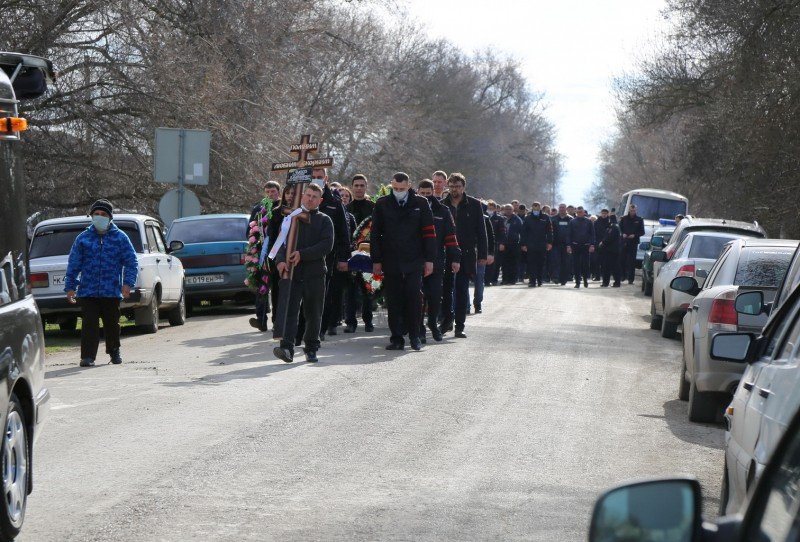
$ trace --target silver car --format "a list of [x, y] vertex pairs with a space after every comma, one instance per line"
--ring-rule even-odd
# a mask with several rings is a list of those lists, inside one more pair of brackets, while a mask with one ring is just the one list
[[679, 398], [689, 401], [688, 415], [690, 420], [696, 422], [713, 422], [720, 418], [739, 382], [745, 366], [740, 363], [718, 360], [711, 358], [711, 345], [715, 336], [721, 333], [742, 332], [759, 334], [767, 320], [766, 314], [749, 315], [736, 313], [735, 302], [737, 295], [747, 291], [758, 290], [771, 302], [786, 273], [790, 260], [798, 245], [798, 241], [766, 239], [740, 239], [726, 245], [701, 290], [693, 279], [674, 280], [672, 287], [691, 295], [696, 294], [683, 320], [683, 361], [679, 386]]
[[[655, 279], [651, 301], [651, 329], [660, 329], [663, 338], [676, 338], [677, 330], [694, 296], [688, 293], [675, 290], [669, 287], [675, 277], [689, 277], [703, 281], [716, 261], [725, 244], [741, 236], [735, 234], [710, 231], [699, 231], [687, 235], [677, 247], [672, 258], [663, 265]], [[664, 261], [666, 252], [654, 250], [651, 254], [653, 261]]]

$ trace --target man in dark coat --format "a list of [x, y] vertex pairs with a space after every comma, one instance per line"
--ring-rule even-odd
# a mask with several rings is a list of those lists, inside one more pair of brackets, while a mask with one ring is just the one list
[[487, 213], [487, 205], [482, 203], [482, 207], [484, 211], [484, 219], [487, 235], [487, 263], [484, 265], [478, 263], [476, 275], [474, 282], [473, 305], [476, 314], [482, 313], [482, 305], [486, 283], [486, 275], [487, 271], [494, 262], [495, 250], [495, 240], [493, 228], [489, 217]]
[[621, 234], [619, 227], [616, 222], [616, 217], [612, 215], [608, 220], [608, 224], [601, 240], [597, 245], [600, 250], [602, 274], [602, 287], [608, 287], [612, 276], [614, 280], [613, 287], [620, 287], [620, 266]]
[[498, 251], [503, 254], [502, 273], [502, 284], [516, 284], [518, 277], [519, 268], [520, 244], [523, 224], [522, 220], [517, 213], [515, 213], [511, 204], [506, 204], [503, 208], [503, 213], [506, 219], [505, 238], [503, 242], [498, 245]]
[[627, 278], [629, 284], [633, 284], [635, 276], [635, 272], [636, 256], [640, 239], [645, 233], [644, 220], [637, 216], [637, 212], [636, 205], [629, 205], [629, 212], [620, 220], [619, 225], [622, 236], [622, 249], [621, 253], [622, 269], [622, 274], [623, 278]]
[[[494, 261], [487, 264], [485, 281], [486, 285], [496, 285], [499, 277], [499, 272], [502, 261], [501, 255], [497, 251], [498, 245], [505, 241], [505, 219], [500, 211], [499, 207], [493, 200], [489, 200], [487, 203], [489, 217], [494, 240], [493, 246], [487, 245], [489, 249], [489, 253], [494, 255]], [[487, 237], [489, 232], [487, 228]]]
[[476, 275], [478, 264], [486, 264], [488, 256], [488, 239], [480, 201], [467, 195], [465, 191], [466, 179], [461, 173], [452, 173], [448, 179], [449, 195], [441, 202], [449, 208], [456, 224], [456, 231], [461, 251], [461, 265], [458, 273], [454, 274], [454, 310], [452, 315], [445, 315], [442, 325], [442, 332], [449, 331], [455, 321], [455, 336], [459, 338], [467, 338], [464, 330], [467, 311], [469, 304], [469, 283]]
[[558, 214], [551, 218], [553, 225], [554, 238], [553, 247], [554, 256], [553, 261], [553, 280], [559, 282], [563, 286], [568, 281], [571, 273], [570, 266], [570, 248], [571, 242], [569, 234], [569, 225], [572, 218], [567, 212], [567, 206], [562, 202], [558, 207]]
[[573, 259], [574, 268], [575, 288], [579, 288], [582, 279], [585, 287], [588, 287], [589, 271], [589, 255], [595, 251], [595, 243], [594, 224], [585, 215], [585, 211], [581, 205], [577, 209], [577, 216], [569, 222], [570, 248]]
[[[261, 222], [256, 224], [258, 230], [256, 235], [266, 235], [269, 239], [267, 250], [268, 253], [276, 237], [271, 230], [269, 220], [266, 224], [261, 221], [266, 218], [264, 202], [268, 199], [272, 202], [272, 218], [278, 220], [278, 228], [283, 217], [275, 214], [280, 215], [281, 185], [275, 181], [269, 181], [264, 184], [265, 198], [253, 207], [248, 224], [248, 229], [245, 239], [251, 236], [249, 223]], [[267, 331], [267, 316], [272, 310], [272, 319], [274, 324], [274, 313], [277, 309], [278, 290], [277, 285], [279, 278], [275, 266], [270, 266], [269, 296], [256, 294], [255, 306], [256, 310], [256, 317], [249, 320], [250, 325], [262, 331]], [[271, 300], [272, 309], [269, 308]]]
[[[366, 193], [368, 184], [367, 178], [362, 174], [356, 174], [352, 180], [352, 186], [353, 200], [347, 206], [347, 211], [351, 213], [355, 219], [357, 228], [367, 218], [371, 216], [374, 208], [374, 203]], [[351, 236], [355, 232], [351, 231]]]
[[[423, 279], [423, 289], [425, 302], [427, 306], [428, 327], [434, 340], [438, 342], [442, 340], [442, 334], [438, 324], [442, 298], [442, 284], [445, 268], [450, 269], [452, 273], [457, 273], [460, 267], [460, 258], [461, 254], [457, 239], [454, 222], [449, 210], [434, 196], [434, 186], [431, 180], [425, 179], [418, 184], [418, 194], [428, 200], [433, 215], [436, 234], [437, 250], [433, 273]], [[425, 334], [424, 322], [420, 322], [420, 334], [424, 342]]]
[[288, 364], [293, 361], [294, 349], [294, 339], [298, 325], [301, 301], [305, 324], [304, 342], [307, 361], [318, 362], [316, 354], [320, 343], [319, 338], [325, 295], [326, 259], [334, 245], [334, 228], [331, 219], [319, 210], [324, 191], [316, 184], [311, 184], [305, 188], [302, 198], [302, 207], [308, 214], [308, 223], [298, 218], [296, 250], [288, 255], [285, 243], [279, 250], [275, 259], [279, 273], [286, 275], [290, 264], [295, 266], [292, 282], [283, 337], [279, 346], [273, 349], [274, 355]]
[[608, 209], [601, 209], [600, 215], [594, 223], [596, 247], [597, 247], [596, 253], [598, 265], [598, 273], [602, 278], [603, 272], [603, 266], [604, 258], [602, 253], [605, 247], [602, 243], [607, 232], [610, 221]]
[[391, 178], [392, 194], [380, 198], [375, 204], [370, 240], [374, 274], [383, 273], [391, 338], [386, 350], [402, 350], [404, 346], [404, 330], [408, 331], [410, 346], [415, 350], [420, 350], [422, 342], [419, 335], [422, 313], [422, 280], [433, 273], [436, 256], [436, 234], [432, 212], [427, 199], [417, 195], [414, 190], [409, 188], [409, 176], [399, 171]]
[[543, 286], [543, 270], [547, 253], [552, 249], [553, 237], [553, 227], [549, 216], [543, 213], [539, 202], [533, 202], [531, 212], [527, 215], [523, 225], [523, 230], [521, 238], [521, 250], [527, 261], [527, 269], [529, 280], [529, 287]]

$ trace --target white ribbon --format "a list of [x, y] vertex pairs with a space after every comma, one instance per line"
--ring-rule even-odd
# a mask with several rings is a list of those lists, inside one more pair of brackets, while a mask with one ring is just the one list
[[290, 229], [292, 218], [305, 211], [301, 206], [293, 211], [283, 219], [279, 234], [269, 254], [269, 258], [273, 260], [275, 259], [279, 250], [285, 243]]

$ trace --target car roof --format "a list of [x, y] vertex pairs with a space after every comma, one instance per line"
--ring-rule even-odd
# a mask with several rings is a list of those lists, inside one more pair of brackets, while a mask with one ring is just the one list
[[675, 228], [675, 226], [666, 226], [664, 227], [660, 227], [654, 231], [654, 236], [657, 235], [665, 233], [670, 233], [674, 232]]
[[778, 239], [744, 238], [736, 241], [736, 242], [741, 243], [743, 247], [779, 247], [796, 248], [800, 242], [799, 240]]
[[[727, 238], [734, 237], [742, 233], [735, 230], [727, 231], [703, 230], [699, 230], [697, 231], [693, 231], [687, 232], [686, 238], [701, 237], [718, 237]], [[738, 240], [738, 237], [731, 240], [732, 242]]]
[[764, 231], [762, 227], [756, 223], [741, 221], [724, 219], [708, 218], [702, 218], [691, 216], [689, 216], [684, 218], [679, 226], [684, 229], [707, 226], [717, 226], [727, 227], [733, 229], [740, 229], [763, 233]]
[[250, 215], [243, 213], [222, 213], [218, 214], [209, 214], [186, 217], [179, 218], [174, 220], [173, 223], [186, 222], [191, 221], [211, 219], [228, 218], [240, 218], [249, 219]]
[[[36, 228], [47, 226], [67, 224], [89, 224], [91, 221], [90, 217], [86, 215], [77, 215], [75, 216], [71, 216], [45, 220], [37, 224]], [[139, 214], [113, 214], [113, 220], [116, 221], [124, 220], [141, 222], [149, 220], [161, 223], [159, 220], [151, 216]]]

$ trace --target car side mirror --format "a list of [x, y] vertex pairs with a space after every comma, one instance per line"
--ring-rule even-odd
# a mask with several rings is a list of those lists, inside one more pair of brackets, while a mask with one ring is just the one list
[[665, 244], [665, 242], [663, 236], [653, 236], [650, 241], [650, 243], [651, 247], [656, 248], [664, 248]]
[[673, 279], [670, 284], [670, 288], [674, 290], [686, 293], [695, 296], [701, 291], [698, 283], [695, 277], [681, 276]]
[[168, 247], [167, 252], [170, 253], [177, 251], [182, 250], [185, 246], [183, 242], [178, 240], [174, 240], [170, 242]]
[[729, 333], [725, 334], [718, 334], [713, 338], [711, 348], [711, 359], [718, 360], [736, 362], [742, 362], [749, 361], [755, 340], [753, 335], [749, 333]]
[[735, 308], [737, 313], [756, 316], [765, 312], [763, 291], [750, 291], [737, 295], [735, 302]]
[[622, 486], [611, 490], [602, 495], [596, 502], [592, 517], [589, 536], [589, 542], [633, 540], [671, 540], [685, 542], [690, 542], [698, 539], [701, 527], [701, 489], [698, 481], [690, 478], [677, 478], [645, 481]]
[[651, 261], [658, 262], [666, 262], [667, 260], [667, 256], [665, 251], [663, 250], [653, 250], [651, 253], [650, 257]]

